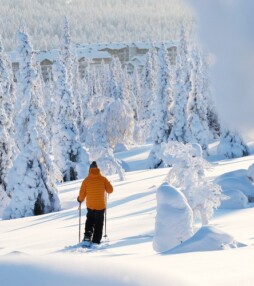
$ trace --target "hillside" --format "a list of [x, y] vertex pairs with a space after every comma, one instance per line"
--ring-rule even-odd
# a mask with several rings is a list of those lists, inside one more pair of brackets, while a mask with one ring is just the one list
[[177, 0], [164, 1], [162, 0], [144, 0], [140, 1], [130, 0], [126, 1], [122, 0], [118, 1], [112, 0], [99, 0], [95, 1], [89, 0], [59, 0], [53, 1], [27, 0], [23, 1], [17, 0], [7, 1], [1, 0], [0, 21], [0, 33], [6, 50], [12, 50], [16, 48], [16, 32], [21, 26], [26, 26], [28, 32], [33, 40], [34, 48], [42, 50], [56, 48], [60, 47], [60, 39], [62, 31], [63, 17], [67, 16], [71, 28], [72, 40], [76, 43], [121, 42], [128, 42], [146, 40], [171, 40], [176, 39], [181, 21], [185, 20], [190, 21], [190, 14], [181, 1]]
[[[169, 169], [146, 170], [146, 160], [149, 150], [149, 145], [131, 150], [116, 154], [118, 158], [124, 161], [124, 167], [129, 169], [126, 175], [126, 180], [121, 182], [116, 176], [109, 177], [114, 186], [114, 193], [108, 198], [107, 227], [107, 233], [110, 241], [93, 251], [75, 247], [78, 242], [78, 213], [76, 199], [81, 181], [65, 183], [59, 186], [62, 211], [55, 213], [7, 221], [0, 221], [0, 284], [5, 286], [20, 285], [80, 285], [84, 283], [88, 285], [239, 285], [251, 285], [254, 275], [251, 266], [254, 262], [253, 223], [254, 208], [231, 210], [217, 210], [211, 222], [212, 226], [231, 235], [238, 241], [248, 246], [239, 248], [220, 251], [197, 251], [190, 253], [174, 254], [157, 254], [152, 247], [156, 209], [156, 187], [162, 183]], [[213, 161], [213, 169], [208, 173], [209, 178], [214, 178], [226, 172], [242, 169], [247, 169], [254, 161], [254, 155], [238, 159]], [[82, 214], [82, 227], [83, 229], [86, 210], [83, 205]]]

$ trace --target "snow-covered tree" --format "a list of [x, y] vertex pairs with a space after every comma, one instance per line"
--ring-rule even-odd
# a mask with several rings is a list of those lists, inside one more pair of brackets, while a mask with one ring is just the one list
[[172, 111], [173, 99], [172, 88], [173, 80], [172, 73], [170, 73], [170, 63], [165, 46], [163, 44], [158, 53], [158, 63], [157, 86], [157, 90], [155, 100], [155, 111], [156, 117], [155, 115], [152, 133], [152, 137], [154, 144], [160, 144], [163, 142], [167, 142], [171, 131], [172, 126], [169, 125], [170, 120], [172, 115]]
[[107, 124], [109, 123], [106, 119], [106, 111], [102, 111], [94, 117], [94, 123], [88, 130], [86, 140], [86, 145], [89, 149], [90, 160], [93, 160], [97, 162], [102, 172], [106, 175], [111, 175], [117, 173], [120, 180], [124, 180], [124, 171], [119, 163], [115, 158], [112, 149], [109, 145], [108, 135], [107, 130]]
[[201, 54], [199, 50], [195, 49], [193, 52], [192, 57], [191, 83], [191, 91], [189, 96], [188, 107], [188, 119], [187, 117], [188, 123], [187, 134], [188, 142], [196, 143], [200, 144], [203, 150], [207, 152], [209, 136], [209, 128], [207, 118], [207, 108], [208, 108], [207, 104], [206, 83], [205, 85], [206, 80], [205, 76], [206, 76], [203, 72], [203, 63]]
[[20, 62], [20, 93], [19, 95], [21, 104], [19, 113], [16, 117], [16, 139], [19, 143], [20, 152], [13, 164], [13, 166], [8, 174], [7, 187], [7, 194], [11, 197], [11, 201], [5, 209], [3, 215], [3, 219], [8, 219], [21, 217], [41, 214], [59, 210], [60, 205], [56, 187], [54, 181], [54, 177], [51, 176], [51, 162], [46, 150], [45, 137], [43, 130], [43, 123], [45, 119], [45, 115], [42, 108], [40, 89], [37, 85], [38, 75], [34, 67], [33, 51], [27, 34], [23, 32], [18, 32], [19, 47], [18, 47]]
[[65, 17], [64, 25], [61, 48], [60, 48], [58, 60], [53, 64], [53, 71], [55, 83], [55, 102], [56, 104], [54, 117], [55, 121], [53, 124], [53, 130], [54, 136], [52, 140], [54, 160], [61, 172], [64, 181], [75, 180], [79, 178], [83, 178], [87, 173], [89, 164], [88, 155], [84, 148], [82, 146], [79, 140], [79, 132], [76, 123], [77, 113], [73, 91], [73, 73], [74, 57], [72, 51], [69, 29], [67, 20]]
[[77, 127], [79, 136], [79, 140], [81, 140], [81, 136], [83, 136], [85, 131], [83, 125], [84, 127], [84, 114], [82, 101], [81, 96], [81, 82], [79, 70], [79, 63], [76, 57], [73, 59], [72, 70], [72, 76], [73, 74], [72, 81], [72, 85], [74, 102], [74, 106], [76, 119], [75, 120]]
[[184, 195], [178, 190], [172, 186], [167, 183], [163, 183], [157, 190], [156, 194], [157, 204], [157, 212], [155, 222], [155, 229], [153, 241], [153, 247], [155, 251], [160, 252], [164, 252], [171, 249], [180, 244], [184, 241], [190, 238], [193, 234], [193, 213]]
[[[0, 39], [0, 83], [2, 91], [2, 96], [1, 103], [3, 106], [6, 117], [7, 116], [8, 120], [5, 127], [10, 136], [13, 137], [14, 135], [15, 130], [13, 122], [14, 122], [15, 106], [14, 104], [16, 95], [15, 94], [16, 91], [13, 76], [12, 68], [11, 63], [5, 52]], [[17, 151], [15, 145], [13, 145], [13, 149], [12, 151], [14, 156]]]
[[203, 78], [204, 92], [206, 95], [207, 105], [207, 120], [210, 133], [210, 138], [211, 140], [215, 139], [217, 140], [220, 136], [220, 126], [217, 109], [216, 106], [211, 89], [210, 78], [209, 69], [212, 61], [211, 57], [207, 54], [205, 54], [202, 58], [202, 70]]
[[[7, 194], [7, 176], [9, 171], [12, 166], [12, 146], [14, 143], [7, 131], [8, 129], [8, 120], [5, 111], [4, 105], [2, 104], [0, 106], [0, 217], [2, 214], [3, 210], [8, 204], [10, 200], [10, 198]], [[2, 103], [3, 101], [3, 95], [2, 88], [0, 85], [0, 102]]]
[[221, 135], [220, 142], [217, 149], [218, 154], [222, 155], [228, 158], [236, 158], [245, 156], [249, 155], [249, 148], [236, 130], [235, 131], [224, 128], [222, 131]]
[[211, 139], [215, 139], [215, 140], [219, 139], [221, 131], [221, 128], [218, 115], [215, 106], [215, 105], [210, 99], [208, 106], [207, 112], [207, 116], [208, 124], [210, 132], [211, 136], [210, 134]]
[[154, 104], [156, 92], [156, 73], [157, 69], [156, 62], [156, 52], [154, 48], [151, 48], [146, 55], [146, 62], [143, 70], [142, 85], [141, 95], [140, 102], [140, 110], [139, 115], [140, 127], [143, 132], [143, 142], [150, 137], [152, 121], [155, 115], [154, 112]]
[[168, 141], [172, 126], [171, 124], [173, 115], [173, 89], [174, 79], [173, 74], [172, 67], [170, 67], [170, 61], [168, 57], [167, 51], [163, 43], [158, 54], [158, 63], [157, 86], [157, 90], [154, 103], [154, 113], [155, 115], [153, 119], [152, 130], [152, 134], [153, 148], [149, 156], [149, 163], [151, 168], [158, 167], [162, 162], [156, 155], [160, 146], [162, 142], [166, 142]]
[[143, 134], [143, 130], [141, 128], [140, 114], [141, 112], [141, 83], [140, 74], [137, 69], [138, 68], [134, 68], [134, 71], [132, 77], [132, 85], [131, 89], [133, 94], [135, 98], [136, 104], [136, 114], [135, 118], [134, 137], [134, 141], [139, 144], [140, 144], [144, 143], [144, 139], [142, 135]]
[[187, 105], [191, 88], [190, 73], [189, 43], [187, 40], [186, 33], [184, 27], [182, 27], [180, 35], [180, 43], [178, 47], [178, 53], [176, 65], [176, 69], [174, 91], [174, 106], [173, 111], [174, 117], [173, 124], [170, 135], [170, 140], [177, 141], [185, 143], [188, 142], [187, 135]]
[[130, 106], [126, 100], [122, 98], [118, 98], [108, 105], [105, 111], [106, 128], [107, 136], [108, 143], [111, 148], [113, 148], [119, 143], [123, 143], [121, 144], [127, 145], [133, 142], [134, 122], [134, 115], [133, 111]]
[[54, 75], [56, 83], [56, 92], [55, 97], [56, 107], [54, 116], [55, 120], [53, 124], [53, 132], [54, 136], [52, 140], [54, 160], [61, 172], [64, 181], [76, 180], [76, 179], [84, 177], [88, 170], [88, 155], [78, 140], [78, 131], [74, 119], [74, 108], [71, 89], [67, 81], [67, 75], [65, 66], [60, 58], [54, 65]]
[[118, 99], [120, 96], [120, 87], [122, 76], [122, 69], [120, 61], [118, 57], [113, 57], [109, 67], [109, 71], [106, 89], [106, 96], [114, 99]]
[[181, 191], [187, 199], [189, 204], [193, 211], [195, 218], [200, 218], [203, 225], [208, 223], [215, 209], [219, 206], [221, 197], [221, 190], [220, 186], [209, 180], [205, 175], [205, 170], [209, 169], [210, 166], [208, 162], [201, 157], [193, 157], [194, 152], [196, 153], [191, 144], [185, 144], [173, 141], [162, 145], [160, 156], [165, 163], [172, 166], [167, 177], [167, 182], [174, 187]]

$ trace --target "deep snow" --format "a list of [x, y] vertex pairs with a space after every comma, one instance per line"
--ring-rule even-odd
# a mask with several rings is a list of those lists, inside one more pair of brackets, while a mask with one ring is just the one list
[[[253, 269], [254, 261], [254, 231], [253, 227], [254, 211], [253, 205], [249, 204], [246, 209], [218, 209], [210, 223], [211, 229], [205, 233], [210, 233], [217, 244], [222, 234], [233, 240], [246, 245], [245, 247], [231, 249], [210, 251], [210, 242], [205, 242], [199, 234], [198, 239], [193, 238], [196, 247], [189, 241], [177, 247], [178, 251], [160, 254], [154, 251], [152, 245], [155, 225], [156, 207], [156, 189], [163, 181], [169, 170], [168, 168], [153, 170], [147, 170], [146, 160], [151, 146], [147, 145], [117, 154], [117, 158], [124, 161], [123, 167], [128, 170], [125, 181], [120, 182], [117, 175], [109, 177], [114, 187], [114, 193], [108, 198], [107, 229], [110, 244], [93, 251], [89, 251], [74, 247], [78, 242], [78, 206], [76, 201], [81, 181], [66, 183], [59, 186], [60, 198], [62, 206], [62, 211], [35, 217], [30, 217], [0, 222], [0, 285], [8, 286], [15, 285], [122, 285], [252, 285], [254, 277]], [[207, 175], [212, 180], [225, 173], [248, 168], [254, 161], [254, 155], [230, 160], [211, 158], [213, 167]], [[82, 210], [82, 230], [84, 225], [86, 211], [83, 205]], [[195, 232], [199, 229], [201, 225], [195, 225]]]

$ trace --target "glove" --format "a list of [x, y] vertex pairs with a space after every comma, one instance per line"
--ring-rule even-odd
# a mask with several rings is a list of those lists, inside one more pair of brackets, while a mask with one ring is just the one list
[[79, 199], [79, 197], [77, 197], [77, 201], [78, 203], [82, 203]]

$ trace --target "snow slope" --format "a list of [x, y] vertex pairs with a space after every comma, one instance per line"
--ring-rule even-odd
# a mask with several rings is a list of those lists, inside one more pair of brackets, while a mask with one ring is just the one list
[[[76, 199], [81, 181], [77, 181], [60, 185], [59, 189], [62, 208], [61, 212], [7, 221], [0, 221], [0, 285], [8, 286], [17, 285], [130, 285], [253, 285], [254, 275], [253, 271], [254, 259], [254, 232], [253, 228], [254, 210], [251, 204], [247, 209], [228, 210], [220, 209], [216, 213], [210, 224], [212, 228], [216, 228], [221, 233], [226, 233], [235, 240], [247, 246], [224, 250], [208, 251], [210, 246], [204, 247], [204, 240], [199, 243], [194, 238], [194, 244], [203, 246], [194, 249], [190, 240], [187, 244], [178, 246], [178, 254], [168, 253], [159, 254], [154, 251], [152, 245], [154, 230], [156, 210], [156, 189], [163, 181], [169, 169], [148, 170], [146, 166], [146, 160], [150, 147], [147, 145], [117, 154], [118, 159], [123, 160], [123, 165], [130, 170], [126, 174], [126, 180], [120, 182], [116, 176], [109, 177], [114, 186], [114, 192], [108, 199], [107, 226], [107, 233], [110, 241], [95, 250], [89, 251], [75, 247], [78, 242], [78, 226], [79, 220]], [[225, 173], [240, 169], [247, 169], [254, 161], [254, 155], [243, 158], [228, 160], [213, 161], [213, 168], [207, 175], [211, 178], [215, 178]], [[82, 212], [82, 230], [84, 226], [86, 211], [83, 205]], [[219, 236], [214, 236], [218, 243]]]

